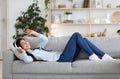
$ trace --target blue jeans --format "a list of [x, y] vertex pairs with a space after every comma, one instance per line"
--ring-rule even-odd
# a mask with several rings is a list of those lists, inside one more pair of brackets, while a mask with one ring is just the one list
[[77, 32], [73, 34], [67, 44], [65, 48], [58, 61], [59, 62], [73, 62], [80, 52], [82, 50], [83, 50], [90, 56], [94, 53], [100, 57], [103, 57], [105, 53], [97, 47], [87, 39], [82, 37], [79, 33], [78, 34]]

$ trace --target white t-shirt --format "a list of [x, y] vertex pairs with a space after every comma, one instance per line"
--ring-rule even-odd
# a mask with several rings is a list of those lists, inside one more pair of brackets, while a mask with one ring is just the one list
[[[34, 57], [38, 60], [52, 61], [57, 61], [59, 59], [60, 55], [60, 53], [56, 52], [50, 52], [40, 49], [34, 49], [36, 50], [32, 50], [32, 51], [28, 53], [32, 53], [30, 54], [34, 55]], [[21, 53], [17, 53], [17, 51], [15, 54], [19, 59], [25, 61], [23, 62], [28, 63], [33, 62], [33, 58], [32, 57], [27, 55], [26, 52]], [[40, 34], [38, 37], [40, 38], [40, 45], [39, 43], [38, 47], [44, 48], [46, 45], [48, 41], [48, 38], [44, 35]]]

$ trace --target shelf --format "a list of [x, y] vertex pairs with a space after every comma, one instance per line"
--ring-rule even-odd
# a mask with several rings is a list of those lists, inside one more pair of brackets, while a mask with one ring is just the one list
[[[98, 32], [103, 32], [104, 29], [108, 29], [107, 31], [113, 32], [111, 34], [113, 33], [114, 34], [119, 27], [115, 28], [112, 27], [111, 29], [111, 26], [119, 26], [120, 24], [120, 23], [111, 22], [114, 20], [111, 20], [111, 17], [112, 13], [117, 12], [115, 11], [120, 11], [120, 8], [116, 8], [116, 5], [112, 3], [114, 2], [114, 1], [110, 3], [109, 0], [108, 1], [106, 0], [102, 6], [105, 6], [102, 8], [96, 8], [94, 7], [98, 5], [97, 4], [93, 2], [96, 0], [89, 0], [91, 1], [91, 5], [90, 6], [92, 7], [86, 8], [82, 8], [82, 5], [79, 6], [79, 8], [72, 8], [72, 5], [67, 6], [69, 5], [66, 3], [65, 2], [65, 0], [63, 2], [63, 4], [67, 5], [66, 6], [67, 8], [51, 8], [53, 7], [51, 3], [51, 6], [49, 10], [50, 10], [50, 22], [51, 26], [53, 24], [52, 28], [53, 27], [55, 26], [56, 28], [57, 24], [59, 27], [59, 25], [65, 27], [63, 26], [68, 26], [65, 28], [69, 28], [70, 25], [71, 26], [70, 29], [72, 29], [73, 26], [73, 30], [74, 28], [75, 30], [72, 31], [78, 30], [76, 31], [82, 31], [84, 33], [88, 33], [90, 35], [91, 33]], [[73, 12], [72, 17], [73, 18], [69, 20], [74, 20], [73, 23], [64, 23], [63, 19], [64, 20], [70, 18], [68, 17], [64, 14], [64, 11], [68, 11]], [[107, 8], [108, 6], [106, 5], [111, 4], [113, 5], [112, 8]], [[54, 29], [57, 33], [56, 29], [57, 30], [59, 30], [58, 33], [59, 31], [60, 33], [60, 29], [53, 28], [53, 31]], [[60, 1], [62, 0], [58, 0], [58, 4], [57, 1], [55, 2], [57, 3], [56, 6], [58, 5], [59, 1]], [[62, 22], [60, 23], [53, 23], [55, 22]], [[82, 29], [76, 29], [79, 28], [80, 27], [80, 28], [84, 28]], [[60, 17], [60, 21], [56, 21], [59, 20]], [[71, 8], [68, 8], [69, 6]], [[53, 14], [57, 14], [55, 15]], [[84, 27], [85, 25], [85, 29]], [[73, 1], [74, 3], [74, 0]], [[58, 14], [58, 17], [57, 15]]]
[[90, 23], [50, 23], [52, 24], [65, 25], [119, 25], [119, 22], [118, 24], [114, 23], [107, 23], [109, 24], [105, 23], [101, 24], [103, 23], [98, 24]]
[[51, 8], [53, 9], [49, 9], [54, 11], [59, 10], [90, 10], [90, 8]]
[[54, 10], [52, 11], [56, 10], [54, 11], [59, 10], [120, 10], [120, 8], [53, 8], [49, 10]]
[[64, 25], [90, 25], [90, 23], [51, 23], [51, 24]]
[[90, 10], [120, 10], [120, 8], [90, 8]]
[[120, 25], [119, 23], [98, 23], [100, 24], [91, 23], [91, 25]]

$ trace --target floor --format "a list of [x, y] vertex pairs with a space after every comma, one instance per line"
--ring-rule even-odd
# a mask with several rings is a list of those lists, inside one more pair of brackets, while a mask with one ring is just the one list
[[0, 61], [0, 79], [2, 79], [2, 61]]

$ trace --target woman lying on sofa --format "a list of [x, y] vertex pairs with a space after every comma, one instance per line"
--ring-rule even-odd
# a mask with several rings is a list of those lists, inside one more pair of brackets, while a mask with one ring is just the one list
[[112, 57], [105, 53], [97, 47], [86, 38], [84, 38], [80, 35], [82, 34], [77, 33], [77, 32], [72, 35], [69, 40], [65, 48], [64, 47], [64, 52], [63, 50], [62, 54], [60, 54], [56, 52], [50, 52], [43, 50], [46, 45], [48, 41], [48, 38], [45, 36], [34, 31], [30, 29], [27, 29], [25, 32], [26, 35], [33, 35], [37, 37], [42, 40], [39, 45], [40, 49], [37, 49], [31, 50], [31, 46], [30, 46], [29, 42], [26, 41], [22, 38], [17, 39], [13, 44], [16, 48], [17, 46], [17, 51], [21, 54], [18, 56], [17, 57], [22, 60], [26, 63], [28, 63], [39, 60], [50, 61], [65, 62], [73, 62], [78, 55], [82, 49], [89, 55], [89, 60], [97, 61], [104, 60], [116, 60], [112, 58]]

